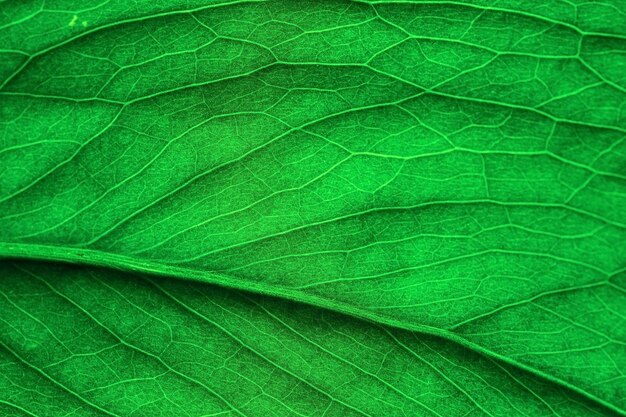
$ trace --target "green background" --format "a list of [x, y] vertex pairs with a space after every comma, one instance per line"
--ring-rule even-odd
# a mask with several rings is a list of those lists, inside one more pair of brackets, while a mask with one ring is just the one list
[[175, 1], [28, 1], [0, 1], [0, 384], [0, 415], [228, 416], [626, 416], [626, 7], [622, 1], [355, 1], [339, 0], [247, 2]]

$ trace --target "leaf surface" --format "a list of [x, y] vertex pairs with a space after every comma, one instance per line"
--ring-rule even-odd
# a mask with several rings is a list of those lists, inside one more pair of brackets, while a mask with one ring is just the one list
[[[315, 308], [194, 283], [93, 269], [23, 263], [3, 266], [0, 282], [3, 344], [0, 350], [0, 409], [4, 415], [166, 416], [179, 415], [239, 416], [449, 416], [458, 415], [487, 416], [505, 415], [534, 416], [600, 416], [608, 414], [596, 405], [560, 387], [439, 338], [385, 328]], [[37, 389], [24, 390], [25, 383]]]
[[197, 280], [296, 300], [412, 331], [434, 335], [533, 374], [623, 414], [626, 407], [626, 221], [623, 208], [626, 203], [626, 10], [621, 2], [457, 1], [353, 2], [341, 0], [272, 2], [120, 2], [44, 5], [34, 2], [1, 3], [1, 31], [0, 150], [0, 254], [4, 257], [70, 261]]

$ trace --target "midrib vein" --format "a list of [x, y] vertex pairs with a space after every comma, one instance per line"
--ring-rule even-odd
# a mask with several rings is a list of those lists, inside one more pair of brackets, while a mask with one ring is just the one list
[[501, 361], [580, 395], [622, 416], [626, 416], [626, 411], [611, 403], [573, 384], [509, 357], [488, 349], [457, 334], [441, 328], [411, 323], [361, 309], [349, 304], [307, 294], [292, 289], [265, 285], [252, 282], [245, 282], [241, 279], [221, 273], [176, 267], [115, 254], [111, 254], [98, 251], [63, 247], [23, 244], [0, 243], [0, 259], [15, 259], [45, 261], [58, 261], [78, 265], [103, 267], [117, 270], [143, 273], [175, 279], [189, 280], [267, 296], [275, 297], [309, 305], [388, 327], [401, 329], [442, 338], [482, 355]]

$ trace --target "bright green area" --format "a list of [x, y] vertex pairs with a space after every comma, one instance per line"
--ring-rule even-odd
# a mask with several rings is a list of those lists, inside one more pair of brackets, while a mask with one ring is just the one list
[[[26, 262], [10, 266], [3, 260], [0, 341], [3, 346], [0, 415], [51, 415], [106, 413], [117, 415], [278, 415], [461, 416], [626, 415], [626, 5], [620, 0], [385, 1], [363, 2], [345, 0], [241, 2], [197, 1], [31, 1], [0, 1], [0, 257], [87, 264], [83, 268]], [[94, 265], [163, 276], [156, 279], [97, 269]]]

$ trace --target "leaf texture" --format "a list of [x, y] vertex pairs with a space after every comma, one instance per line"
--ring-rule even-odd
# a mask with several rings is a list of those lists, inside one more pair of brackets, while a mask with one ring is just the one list
[[[421, 378], [402, 375], [380, 381], [371, 369], [353, 380], [342, 370], [355, 367], [324, 355], [327, 370], [283, 351], [285, 374], [263, 361], [263, 373], [280, 373], [282, 379], [270, 387], [291, 411], [275, 411], [276, 415], [351, 415], [328, 392], [330, 385], [350, 391], [340, 399], [353, 408], [373, 397], [365, 415], [394, 415], [397, 406], [408, 415], [456, 415], [518, 415], [551, 415], [541, 406], [535, 412], [519, 404], [545, 400], [557, 415], [585, 415], [575, 402], [608, 413], [626, 414], [626, 111], [626, 7], [622, 1], [297, 1], [240, 2], [111, 0], [107, 2], [58, 2], [54, 5], [32, 1], [0, 3], [0, 79], [0, 256], [95, 265], [199, 281], [312, 304], [329, 317], [324, 335], [342, 323], [351, 341], [362, 331], [373, 338], [350, 354], [345, 341], [327, 342], [329, 355], [366, 355], [370, 348], [397, 356], [398, 363], [429, 375]], [[38, 386], [47, 366], [75, 353], [37, 353], [36, 361], [25, 360], [35, 326], [22, 319], [35, 307], [33, 288], [47, 283], [68, 286], [68, 298], [84, 297], [87, 317], [102, 307], [89, 298], [110, 281], [130, 286], [134, 306], [159, 305], [165, 296], [142, 278], [111, 272], [24, 264], [7, 272], [4, 309], [23, 307], [1, 332], [11, 372], [24, 372], [24, 360], [30, 364], [28, 379]], [[216, 304], [249, 312], [255, 327], [272, 322], [257, 304], [267, 303], [279, 321], [289, 320], [291, 308], [302, 312], [288, 328], [314, 333], [313, 308], [172, 280], [149, 278], [160, 285], [218, 294]], [[113, 388], [85, 396], [81, 359], [73, 369], [64, 361], [57, 377], [73, 375], [72, 380], [45, 385], [58, 397], [65, 386], [104, 409], [128, 415], [133, 403]], [[113, 376], [101, 386], [135, 378], [154, 388], [158, 368], [174, 393], [183, 390], [183, 378], [159, 361], [164, 344], [152, 329], [141, 340], [151, 359], [132, 376]], [[180, 307], [164, 301], [160, 324], [200, 318], [184, 306], [202, 300], [183, 291]], [[120, 348], [105, 351], [123, 362], [139, 353], [126, 345], [128, 329], [114, 329]], [[219, 405], [219, 396], [234, 402], [226, 383], [214, 387], [216, 408], [185, 410], [190, 415], [231, 412]], [[131, 387], [138, 406], [147, 407], [149, 394], [168, 400], [171, 392]], [[73, 320], [112, 327], [102, 316], [91, 323], [73, 309], [55, 324], [74, 328]], [[504, 385], [521, 392], [504, 396], [520, 403], [499, 406], [494, 388]], [[237, 337], [256, 347], [263, 338], [241, 330]], [[205, 361], [195, 339], [188, 363]], [[247, 410], [256, 401], [252, 393], [235, 407]], [[385, 361], [374, 355], [370, 360], [386, 373]], [[282, 337], [287, 330], [273, 328], [266, 337]], [[212, 309], [201, 317], [228, 320]], [[300, 340], [292, 350], [314, 349]], [[216, 356], [228, 358], [228, 348], [221, 345]], [[41, 346], [67, 340], [50, 336]], [[429, 401], [411, 396], [433, 391]], [[230, 350], [233, 364], [246, 362]], [[132, 318], [130, 304], [118, 313]], [[395, 398], [387, 408], [382, 391]], [[94, 341], [93, 350], [114, 344]], [[85, 279], [90, 273], [100, 276], [97, 283]], [[77, 398], [76, 407], [94, 412]]]
[[[0, 286], [3, 294], [1, 330], [4, 337], [0, 360], [3, 415], [107, 415], [312, 416], [449, 416], [453, 415], [586, 416], [606, 415], [597, 406], [559, 387], [534, 376], [462, 348], [443, 339], [383, 327], [311, 307], [193, 283], [98, 270], [23, 263], [4, 266]], [[37, 389], [24, 391], [25, 382]]]

